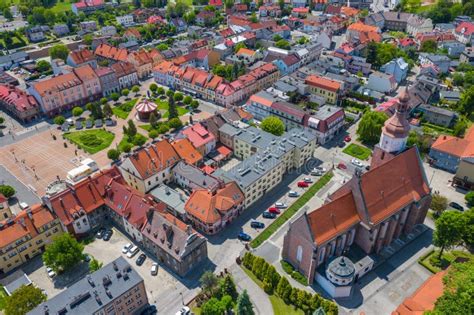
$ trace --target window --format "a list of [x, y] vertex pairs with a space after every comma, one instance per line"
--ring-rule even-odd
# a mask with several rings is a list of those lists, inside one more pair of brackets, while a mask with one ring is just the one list
[[300, 244], [297, 248], [297, 252], [296, 257], [297, 261], [300, 262], [302, 261], [302, 258], [303, 250], [301, 245]]

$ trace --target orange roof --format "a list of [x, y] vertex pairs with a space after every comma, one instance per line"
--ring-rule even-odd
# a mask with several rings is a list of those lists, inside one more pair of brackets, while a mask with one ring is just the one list
[[361, 12], [357, 9], [350, 7], [345, 6], [341, 7], [341, 13], [347, 16], [355, 16]]
[[307, 214], [308, 222], [313, 233], [316, 244], [322, 244], [335, 237], [360, 222], [360, 218], [358, 214], [352, 192], [349, 192], [315, 210]]
[[127, 61], [128, 53], [127, 49], [121, 48], [117, 48], [106, 44], [102, 44], [96, 48], [94, 53], [98, 56], [108, 59], [120, 61]]
[[81, 85], [83, 83], [79, 79], [74, 72], [69, 72], [71, 73], [61, 74], [55, 77], [34, 83], [33, 84], [34, 89], [38, 92], [39, 95], [43, 96], [49, 93], [53, 92], [62, 91], [71, 88], [76, 87]]
[[329, 79], [316, 75], [311, 75], [306, 78], [306, 84], [312, 85], [317, 87], [335, 92], [337, 92], [341, 87], [341, 83], [337, 81]]
[[358, 22], [351, 24], [348, 28], [348, 30], [351, 30], [361, 32], [377, 32], [379, 31], [378, 27], [364, 24], [365, 23], [359, 22]]
[[262, 97], [257, 94], [255, 94], [250, 97], [249, 102], [254, 102], [265, 106], [270, 107], [273, 105], [274, 101], [271, 99], [266, 98]]
[[240, 48], [236, 55], [244, 55], [253, 56], [256, 52], [253, 50], [245, 48]]
[[471, 127], [466, 133], [465, 138], [460, 138], [452, 136], [444, 135], [439, 136], [436, 141], [432, 144], [431, 148], [439, 151], [444, 152], [457, 157], [469, 157], [474, 156], [474, 127]]
[[418, 288], [416, 292], [409, 297], [404, 300], [392, 314], [393, 315], [423, 315], [426, 311], [430, 311], [434, 309], [435, 303], [439, 297], [443, 294], [443, 277], [448, 271], [444, 270], [433, 275], [428, 279]]
[[184, 139], [179, 139], [173, 142], [172, 145], [175, 150], [180, 157], [180, 158], [184, 160], [188, 163], [194, 165], [200, 161], [202, 160], [202, 156], [195, 148], [192, 144], [187, 138], [182, 138]]
[[78, 65], [90, 61], [94, 60], [95, 58], [94, 54], [89, 50], [87, 49], [79, 49], [69, 53], [69, 57]]
[[243, 202], [244, 196], [242, 192], [235, 182], [229, 182], [224, 187], [219, 189], [213, 193], [205, 189], [195, 190], [191, 195], [185, 205], [185, 211], [192, 216], [207, 224], [212, 224], [218, 222], [224, 214], [234, 207], [236, 207]]
[[141, 178], [144, 179], [148, 178], [176, 164], [180, 159], [173, 147], [167, 140], [163, 140], [135, 152], [128, 158], [137, 170]]

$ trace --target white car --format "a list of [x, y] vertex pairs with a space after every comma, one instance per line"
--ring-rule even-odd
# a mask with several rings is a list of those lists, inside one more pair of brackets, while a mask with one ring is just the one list
[[48, 277], [53, 278], [56, 274], [52, 268], [48, 267], [47, 266], [46, 271], [48, 275]]
[[313, 180], [311, 178], [307, 177], [306, 177], [302, 180], [306, 183], [313, 183]]
[[131, 258], [135, 256], [139, 251], [139, 248], [135, 245], [133, 245], [129, 250], [129, 251], [126, 256], [128, 257], [126, 258]]
[[131, 243], [127, 243], [127, 244], [123, 246], [122, 251], [123, 254], [127, 254], [132, 246], [132, 244]]
[[281, 202], [277, 202], [276, 204], [275, 202], [275, 207], [278, 208], [282, 209], [287, 208], [287, 205], [286, 204]]
[[177, 313], [176, 311], [176, 315], [189, 315], [190, 313], [190, 308], [186, 306], [183, 306]]
[[20, 202], [19, 205], [19, 207], [23, 210], [27, 209], [29, 206], [26, 202]]
[[158, 262], [157, 264], [156, 262], [152, 264], [151, 269], [150, 268], [151, 275], [156, 276], [158, 272]]
[[351, 160], [351, 162], [352, 164], [359, 167], [363, 167], [363, 164], [358, 160], [354, 158]]
[[299, 195], [299, 193], [295, 191], [290, 191], [288, 194], [289, 197], [298, 197]]

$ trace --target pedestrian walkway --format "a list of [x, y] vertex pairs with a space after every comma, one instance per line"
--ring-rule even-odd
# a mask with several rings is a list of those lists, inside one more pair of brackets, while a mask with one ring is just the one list
[[264, 315], [273, 314], [273, 308], [268, 295], [250, 278], [247, 275], [237, 264], [233, 264], [230, 268], [232, 274], [237, 287], [240, 292], [246, 289], [251, 299], [254, 306], [255, 314], [259, 314]]

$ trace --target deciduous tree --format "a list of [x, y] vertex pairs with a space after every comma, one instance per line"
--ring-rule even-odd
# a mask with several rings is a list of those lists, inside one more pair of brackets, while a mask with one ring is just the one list
[[53, 242], [46, 246], [46, 250], [43, 254], [43, 261], [45, 265], [51, 268], [56, 272], [62, 272], [67, 270], [71, 268], [83, 259], [83, 246], [74, 238], [68, 233], [64, 233], [54, 238]]
[[439, 259], [441, 259], [444, 250], [460, 244], [462, 240], [463, 234], [465, 230], [465, 226], [466, 222], [465, 218], [461, 212], [457, 211], [444, 211], [440, 216], [435, 222], [435, 230], [433, 236], [433, 244], [438, 247], [440, 247]]
[[23, 315], [27, 313], [43, 302], [47, 299], [46, 295], [43, 293], [41, 289], [33, 285], [23, 285], [17, 289], [9, 296], [5, 298], [5, 302], [4, 309], [5, 315]]
[[285, 126], [284, 124], [278, 117], [274, 116], [269, 116], [262, 120], [261, 126], [262, 130], [266, 131], [272, 134], [277, 136], [281, 136], [284, 132], [285, 130]]
[[361, 141], [367, 144], [375, 144], [379, 141], [381, 133], [381, 129], [384, 123], [388, 118], [386, 114], [382, 112], [372, 111], [367, 111], [362, 117], [358, 127], [357, 132]]

